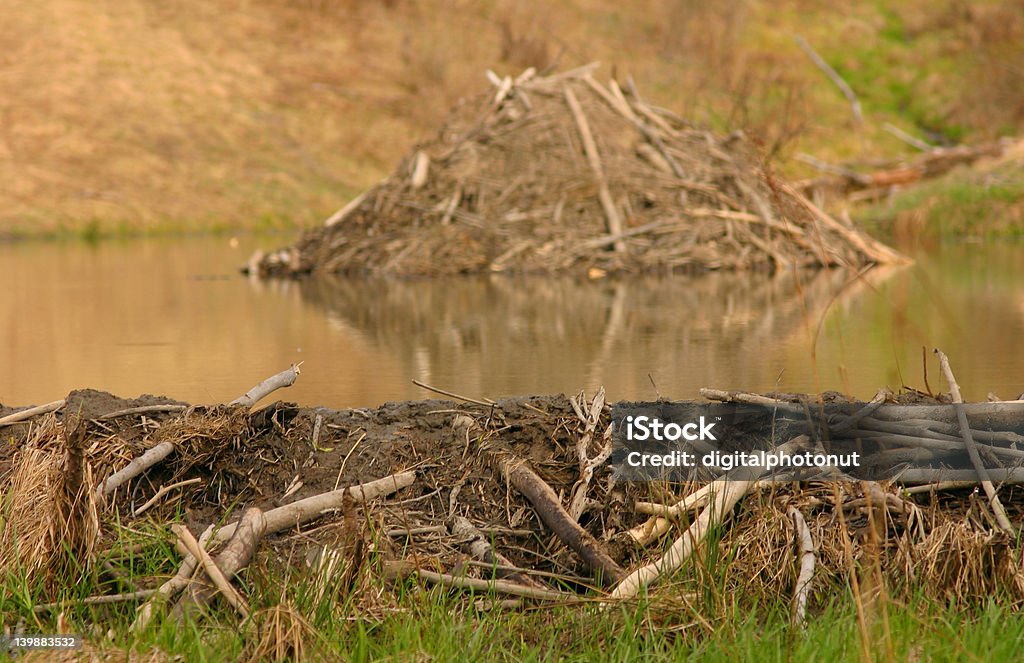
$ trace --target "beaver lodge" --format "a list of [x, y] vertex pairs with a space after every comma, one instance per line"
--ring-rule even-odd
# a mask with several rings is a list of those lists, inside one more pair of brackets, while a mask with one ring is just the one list
[[312, 273], [380, 274], [412, 276], [494, 272], [557, 272], [596, 269], [604, 272], [738, 270], [904, 262], [905, 258], [854, 227], [823, 212], [791, 186], [773, 177], [740, 132], [721, 137], [694, 127], [672, 113], [645, 103], [630, 81], [625, 91], [614, 79], [604, 86], [593, 77], [594, 64], [543, 78], [530, 69], [514, 79], [487, 72], [495, 88], [457, 106], [436, 137], [410, 151], [391, 176], [353, 200], [318, 228], [306, 232], [294, 246], [252, 257], [245, 270], [265, 276], [297, 276]]

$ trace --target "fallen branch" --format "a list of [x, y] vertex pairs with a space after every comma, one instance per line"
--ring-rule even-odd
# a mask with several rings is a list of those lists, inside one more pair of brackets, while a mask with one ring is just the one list
[[[175, 524], [170, 527], [191, 555], [197, 558], [216, 588], [235, 609], [240, 613], [243, 618], [248, 618], [250, 611], [247, 603], [244, 598], [240, 596], [211, 557], [199, 544], [187, 528], [179, 524]], [[243, 526], [238, 527], [240, 532], [244, 528], [245, 519], [243, 515]]]
[[384, 576], [390, 580], [403, 579], [415, 575], [426, 581], [447, 587], [474, 591], [499, 593], [546, 601], [555, 601], [569, 603], [579, 601], [578, 596], [553, 590], [528, 587], [518, 583], [494, 579], [486, 580], [440, 573], [417, 568], [408, 562], [384, 562]]
[[[185, 554], [181, 565], [175, 575], [157, 588], [147, 603], [141, 606], [131, 627], [133, 631], [138, 632], [146, 628], [152, 618], [154, 612], [157, 607], [165, 604], [188, 585], [198, 565], [198, 560], [190, 554]], [[205, 548], [206, 543], [213, 532], [212, 524], [200, 535], [199, 544]]]
[[288, 369], [268, 378], [252, 388], [245, 394], [232, 401], [228, 405], [237, 406], [252, 407], [256, 403], [277, 389], [292, 386], [300, 373], [301, 361], [298, 364], [294, 364]]
[[59, 409], [65, 405], [65, 399], [51, 402], [46, 404], [25, 409], [0, 418], [0, 427], [10, 425], [24, 421], [37, 415], [52, 412]]
[[[347, 499], [355, 503], [361, 503], [393, 493], [412, 484], [417, 474], [413, 471], [406, 471], [362, 484], [315, 495], [265, 512], [265, 534], [271, 534], [300, 525], [320, 517], [324, 512], [342, 507]], [[238, 526], [238, 522], [234, 522], [220, 529], [213, 538], [213, 543], [221, 543], [230, 540]]]
[[263, 512], [257, 508], [249, 508], [243, 514], [235, 533], [217, 556], [215, 561], [201, 551], [206, 558], [203, 563], [204, 568], [216, 586], [216, 590], [209, 586], [193, 583], [189, 594], [183, 597], [175, 607], [174, 614], [179, 616], [196, 607], [202, 607], [209, 603], [217, 591], [221, 592], [244, 617], [248, 609], [246, 602], [236, 592], [227, 579], [237, 574], [249, 564], [259, 543], [266, 531], [266, 524]]
[[800, 569], [795, 586], [793, 606], [793, 618], [795, 624], [802, 627], [806, 622], [806, 604], [816, 563], [815, 548], [811, 533], [803, 516], [797, 508], [790, 506], [787, 512], [792, 519], [797, 538]]
[[144, 599], [152, 597], [158, 590], [156, 589], [148, 589], [127, 593], [92, 596], [79, 599], [62, 601], [37, 605], [32, 608], [34, 614], [56, 609], [64, 610], [68, 607], [90, 605], [101, 605], [124, 602], [128, 602], [140, 599]]
[[852, 111], [858, 125], [863, 125], [863, 117], [860, 102], [853, 90], [847, 83], [809, 44], [801, 35], [795, 35], [794, 38], [798, 45], [812, 61], [840, 90], [850, 103]]
[[583, 412], [583, 392], [570, 401], [577, 416], [584, 425], [584, 431], [577, 444], [577, 454], [579, 463], [580, 477], [573, 490], [568, 511], [570, 517], [578, 521], [586, 509], [586, 500], [590, 482], [597, 467], [603, 464], [612, 453], [612, 446], [611, 442], [612, 428], [608, 427], [605, 432], [601, 451], [593, 458], [589, 458], [589, 447], [604, 407], [605, 399], [605, 391], [602, 386], [596, 394], [587, 412]]
[[588, 532], [581, 527], [563, 508], [557, 496], [550, 486], [533, 471], [524, 460], [508, 455], [504, 455], [497, 460], [502, 473], [509, 482], [531, 502], [541, 520], [571, 549], [577, 553], [588, 567], [599, 575], [599, 580], [603, 583], [618, 583], [625, 574], [624, 570], [603, 550], [599, 542]]
[[1014, 529], [999, 498], [988, 472], [981, 458], [971, 432], [970, 426], [964, 408], [962, 396], [947, 357], [941, 350], [935, 347], [934, 352], [938, 357], [941, 369], [949, 385], [952, 399], [968, 454], [990, 503], [998, 525], [1001, 529], [1012, 537], [1015, 536]]

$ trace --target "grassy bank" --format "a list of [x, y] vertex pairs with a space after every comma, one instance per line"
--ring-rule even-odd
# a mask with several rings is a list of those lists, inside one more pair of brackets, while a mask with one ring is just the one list
[[[485, 86], [484, 68], [515, 74], [528, 66], [571, 65], [597, 59], [607, 64], [601, 75], [633, 76], [647, 98], [715, 130], [747, 129], [777, 159], [782, 173], [800, 177], [811, 172], [788, 158], [802, 150], [832, 161], [868, 156], [898, 156], [910, 149], [880, 128], [887, 121], [933, 141], [978, 141], [1021, 130], [1023, 8], [1012, 2], [871, 2], [843, 8], [808, 2], [649, 0], [627, 5], [599, 0], [579, 0], [554, 6], [496, 1], [472, 4], [402, 0], [382, 3], [190, 2], [47, 0], [3, 9], [0, 145], [0, 235], [102, 236], [249, 228], [288, 228], [316, 223], [387, 173], [418, 138], [436, 131], [454, 101]], [[846, 100], [798, 48], [793, 35], [801, 34], [847, 79], [862, 102], [865, 123], [856, 123]]]
[[37, 579], [14, 573], [0, 584], [0, 613], [8, 625], [21, 621], [29, 633], [75, 632], [84, 635], [89, 651], [108, 655], [129, 650], [155, 661], [177, 656], [193, 661], [289, 660], [601, 660], [820, 661], [985, 661], [1014, 660], [1024, 642], [1024, 615], [996, 596], [989, 601], [938, 602], [915, 596], [900, 602], [887, 597], [885, 589], [874, 597], [820, 588], [806, 628], [794, 628], [787, 597], [768, 593], [729, 591], [729, 560], [738, 558], [739, 550], [720, 550], [722, 563], [692, 562], [642, 600], [603, 608], [599, 604], [506, 610], [494, 605], [503, 597], [462, 594], [409, 581], [396, 584], [380, 581], [380, 568], [372, 561], [353, 573], [343, 565], [326, 582], [298, 561], [288, 567], [264, 554], [245, 582], [254, 617], [244, 622], [222, 602], [207, 616], [194, 615], [182, 623], [162, 615], [141, 631], [132, 631], [136, 602], [94, 606], [81, 606], [80, 599], [117, 588], [126, 592], [140, 579], [173, 574], [177, 556], [169, 545], [170, 533], [144, 526], [139, 530], [124, 529], [102, 571], [63, 591], [63, 607], [33, 611], [44, 592]]

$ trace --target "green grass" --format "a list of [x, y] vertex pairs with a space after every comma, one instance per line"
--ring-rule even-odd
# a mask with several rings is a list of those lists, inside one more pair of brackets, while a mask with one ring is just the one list
[[[337, 583], [317, 599], [313, 575], [301, 565], [284, 562], [266, 547], [241, 584], [257, 616], [246, 624], [219, 600], [209, 614], [182, 623], [162, 616], [138, 634], [131, 629], [136, 603], [76, 607], [76, 600], [93, 594], [125, 591], [139, 579], [172, 574], [177, 561], [164, 528], [138, 526], [134, 532], [122, 528], [122, 537], [111, 549], [120, 558], [112, 564], [126, 578], [122, 584], [93, 574], [91, 578], [62, 588], [65, 618], [96, 650], [148, 652], [155, 649], [191, 661], [236, 661], [251, 655], [256, 642], [267, 630], [258, 626], [270, 607], [288, 604], [309, 623], [302, 640], [306, 660], [380, 660], [637, 661], [686, 660], [719, 661], [982, 661], [1015, 660], [1024, 645], [1024, 615], [1003, 601], [958, 604], [929, 601], [919, 593], [904, 601], [882, 600], [865, 610], [865, 627], [861, 627], [854, 597], [849, 591], [831, 592], [822, 586], [805, 630], [792, 627], [786, 590], [774, 597], [728, 590], [728, 567], [736, 551], [721, 550], [713, 539], [694, 563], [683, 568], [670, 584], [656, 588], [645, 600], [603, 608], [599, 604], [479, 611], [473, 604], [493, 597], [455, 592], [409, 580], [395, 584], [382, 583], [374, 561], [364, 567], [355, 593]], [[24, 620], [28, 632], [50, 633], [56, 629], [57, 609], [33, 615], [30, 607], [43, 601], [42, 581], [16, 572], [0, 582], [0, 614], [6, 627]], [[141, 542], [147, 545], [133, 554], [124, 554]]]

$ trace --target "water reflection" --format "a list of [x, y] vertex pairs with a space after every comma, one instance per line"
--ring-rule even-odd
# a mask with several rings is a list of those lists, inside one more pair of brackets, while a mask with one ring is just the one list
[[[869, 398], [879, 386], [922, 385], [921, 347], [945, 348], [968, 397], [982, 400], [990, 389], [1005, 397], [1024, 393], [1024, 263], [1019, 245], [946, 247], [899, 271], [873, 271], [859, 278], [842, 271], [791, 274], [716, 274], [687, 278], [646, 278], [612, 281], [504, 277], [434, 281], [371, 281], [328, 279], [305, 282], [249, 282], [234, 271], [259, 243], [208, 238], [100, 244], [0, 244], [0, 403], [25, 404], [49, 401], [88, 385], [124, 395], [160, 393], [199, 403], [231, 400], [258, 381], [296, 361], [305, 361], [301, 380], [283, 396], [308, 405], [361, 406], [429, 395], [409, 382], [412, 378], [472, 396], [564, 392], [605, 384], [611, 399], [654, 398], [649, 373], [665, 397], [693, 398], [700, 386], [757, 390], [814, 391], [836, 388]], [[931, 387], [943, 387], [933, 366]]]

